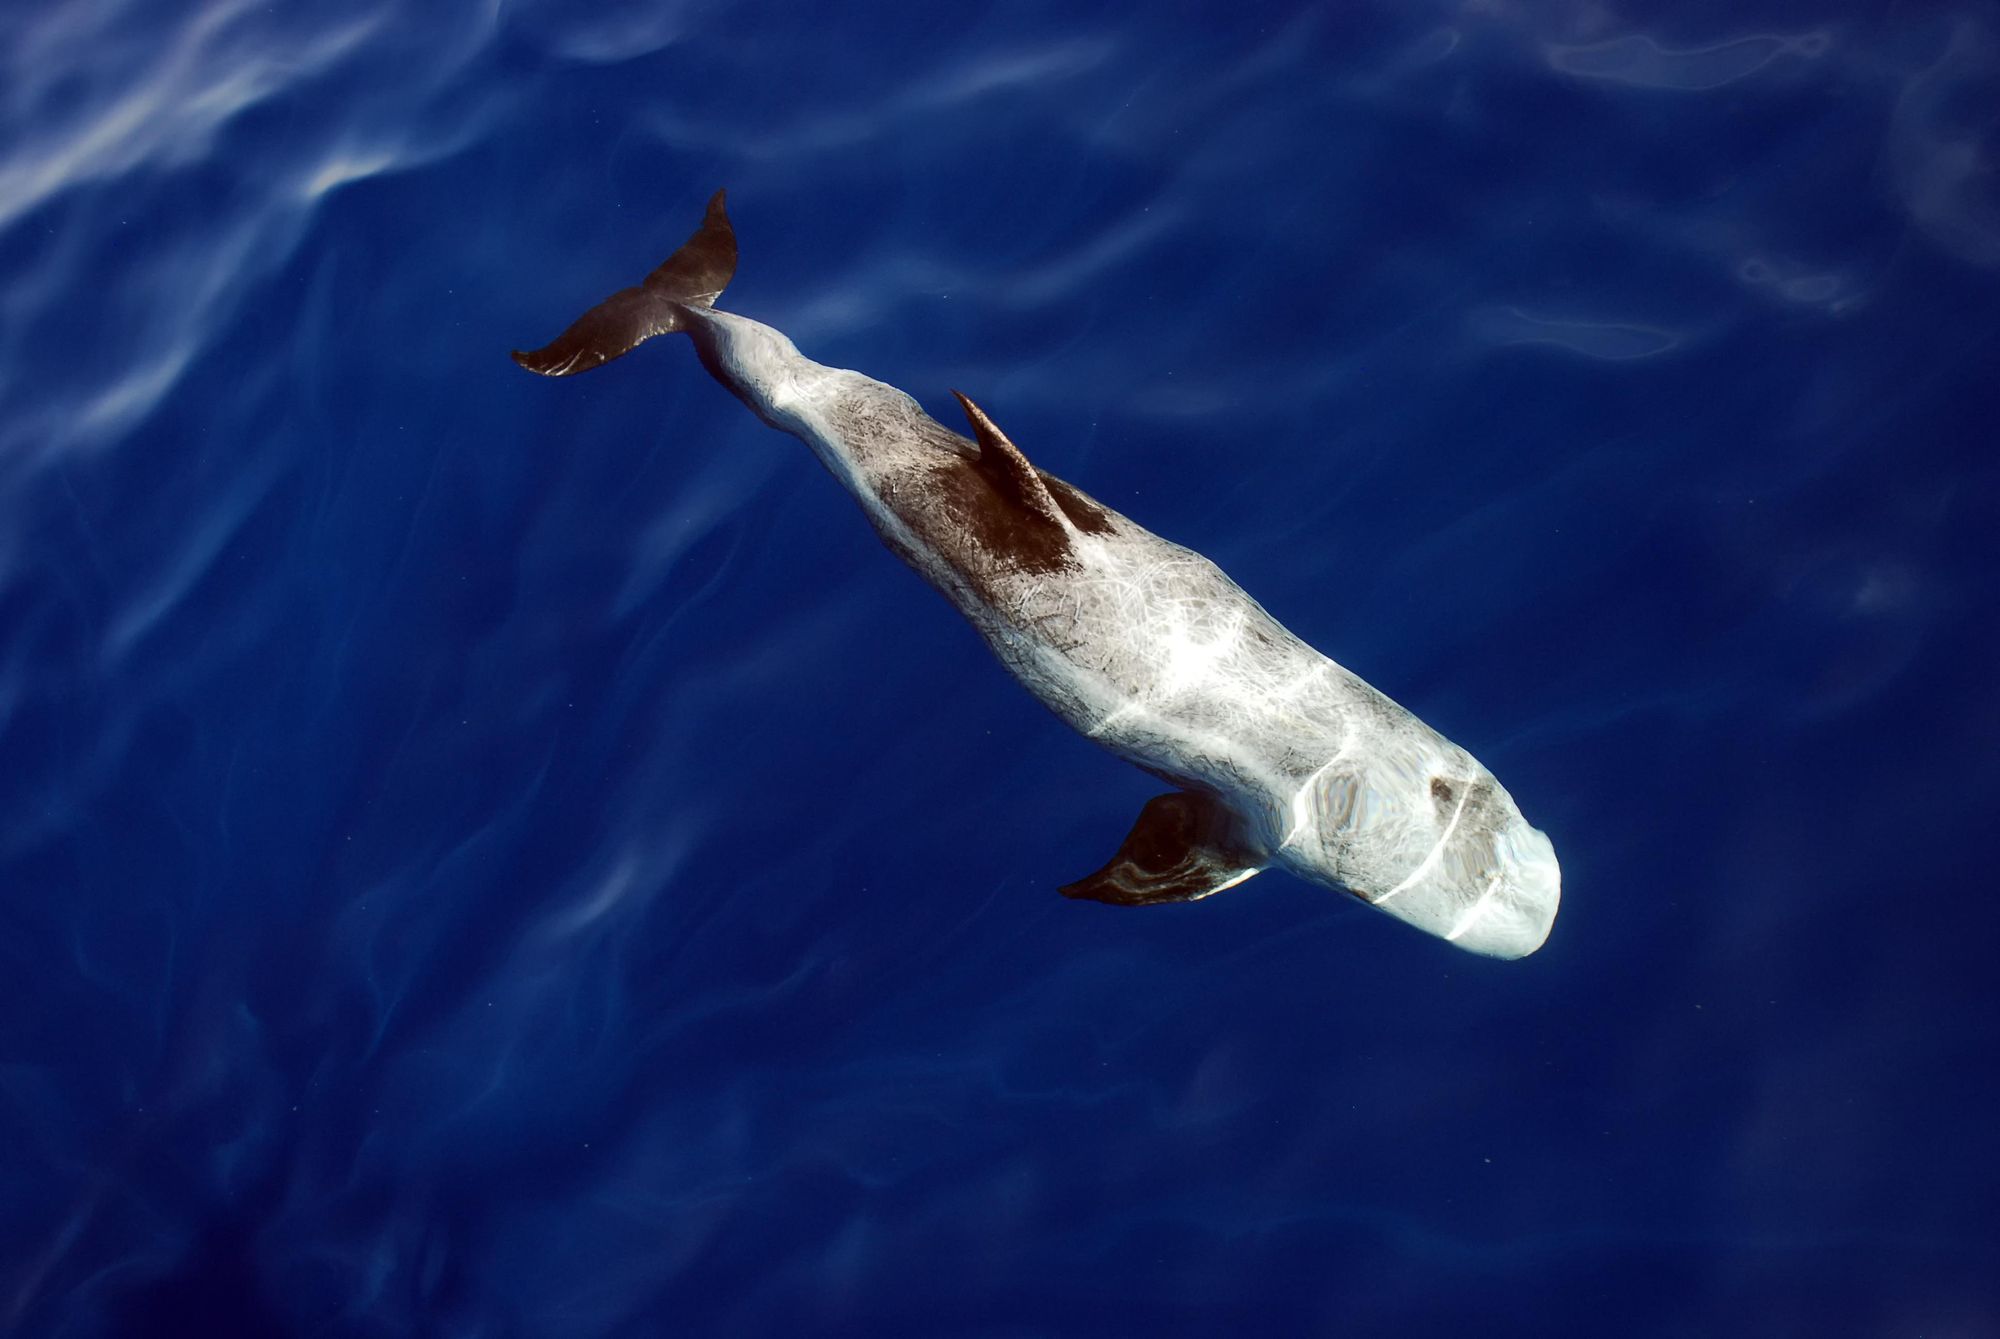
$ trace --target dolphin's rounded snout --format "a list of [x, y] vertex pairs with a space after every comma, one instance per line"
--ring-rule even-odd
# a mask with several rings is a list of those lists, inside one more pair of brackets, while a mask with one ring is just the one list
[[1495, 958], [1516, 959], [1534, 952], [1546, 941], [1559, 908], [1561, 875], [1551, 840], [1543, 833], [1520, 820], [1494, 846], [1499, 866], [1490, 889], [1446, 937], [1459, 948]]

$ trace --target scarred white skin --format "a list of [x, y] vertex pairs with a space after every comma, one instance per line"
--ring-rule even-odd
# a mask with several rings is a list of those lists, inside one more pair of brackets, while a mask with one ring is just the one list
[[1155, 535], [1107, 508], [1108, 533], [1072, 529], [1072, 562], [1052, 573], [996, 561], [936, 483], [942, 469], [962, 469], [978, 448], [930, 419], [909, 395], [858, 373], [807, 360], [781, 332], [731, 313], [691, 305], [678, 310], [710, 370], [769, 423], [802, 439], [857, 499], [881, 537], [975, 624], [1006, 668], [1065, 721], [1120, 756], [1180, 786], [1216, 797], [1240, 815], [1251, 830], [1249, 864], [1224, 888], [1270, 866], [1355, 893], [1375, 907], [1475, 953], [1515, 959], [1543, 944], [1558, 908], [1560, 875], [1550, 841], [1523, 818], [1507, 791], [1475, 759], [1356, 676], [1292, 635], [1205, 557]]

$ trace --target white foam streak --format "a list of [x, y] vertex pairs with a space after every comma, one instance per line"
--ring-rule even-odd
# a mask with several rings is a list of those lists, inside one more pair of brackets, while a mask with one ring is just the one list
[[1817, 31], [1799, 35], [1757, 34], [1690, 49], [1669, 49], [1647, 34], [1635, 33], [1588, 45], [1548, 44], [1546, 58], [1551, 68], [1570, 75], [1652, 89], [1694, 92], [1708, 91], [1748, 78], [1785, 55], [1811, 60], [1823, 55], [1831, 44], [1827, 34]]
[[17, 98], [42, 105], [55, 105], [52, 85], [79, 69], [126, 66], [116, 77], [125, 91], [107, 102], [85, 104], [81, 116], [56, 120], [11, 151], [0, 168], [0, 227], [5, 227], [62, 192], [146, 166], [176, 165], [205, 157], [219, 128], [297, 78], [334, 64], [369, 39], [381, 17], [363, 16], [297, 42], [282, 58], [271, 55], [268, 36], [260, 33], [256, 42], [237, 40], [236, 20], [261, 7], [237, 2], [208, 8], [163, 49], [120, 43], [107, 32], [115, 18], [92, 30], [77, 23], [73, 7], [53, 13], [32, 45], [37, 58], [9, 62]]
[[1473, 312], [1468, 323], [1475, 337], [1500, 345], [1533, 344], [1554, 346], [1597, 361], [1619, 362], [1649, 358], [1669, 351], [1682, 343], [1685, 336], [1672, 330], [1638, 322], [1535, 315], [1512, 306]]
[[2000, 137], [1996, 137], [1989, 101], [1980, 95], [2000, 85], [2000, 44], [1983, 25], [1967, 17], [1954, 27], [1942, 56], [1907, 80], [1896, 101], [1888, 141], [1888, 172], [1894, 191], [1914, 222], [1935, 246], [1963, 262], [1987, 269], [2000, 268], [2000, 192], [1994, 185], [2000, 160]]

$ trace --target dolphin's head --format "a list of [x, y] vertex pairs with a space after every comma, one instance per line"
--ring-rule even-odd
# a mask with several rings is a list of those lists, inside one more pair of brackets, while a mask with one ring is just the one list
[[1348, 889], [1371, 905], [1468, 950], [1497, 958], [1518, 958], [1533, 952], [1545, 942], [1559, 906], [1560, 872], [1549, 838], [1529, 824], [1501, 784], [1470, 755], [1384, 699], [1384, 713], [1362, 725], [1346, 750], [1312, 779], [1295, 799], [1279, 859], [1299, 874]]

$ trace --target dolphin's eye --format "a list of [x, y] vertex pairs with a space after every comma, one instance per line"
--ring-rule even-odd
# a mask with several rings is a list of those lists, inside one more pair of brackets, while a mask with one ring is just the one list
[[1454, 798], [1453, 788], [1443, 778], [1433, 777], [1429, 787], [1431, 796], [1438, 805], [1443, 806], [1451, 804]]

